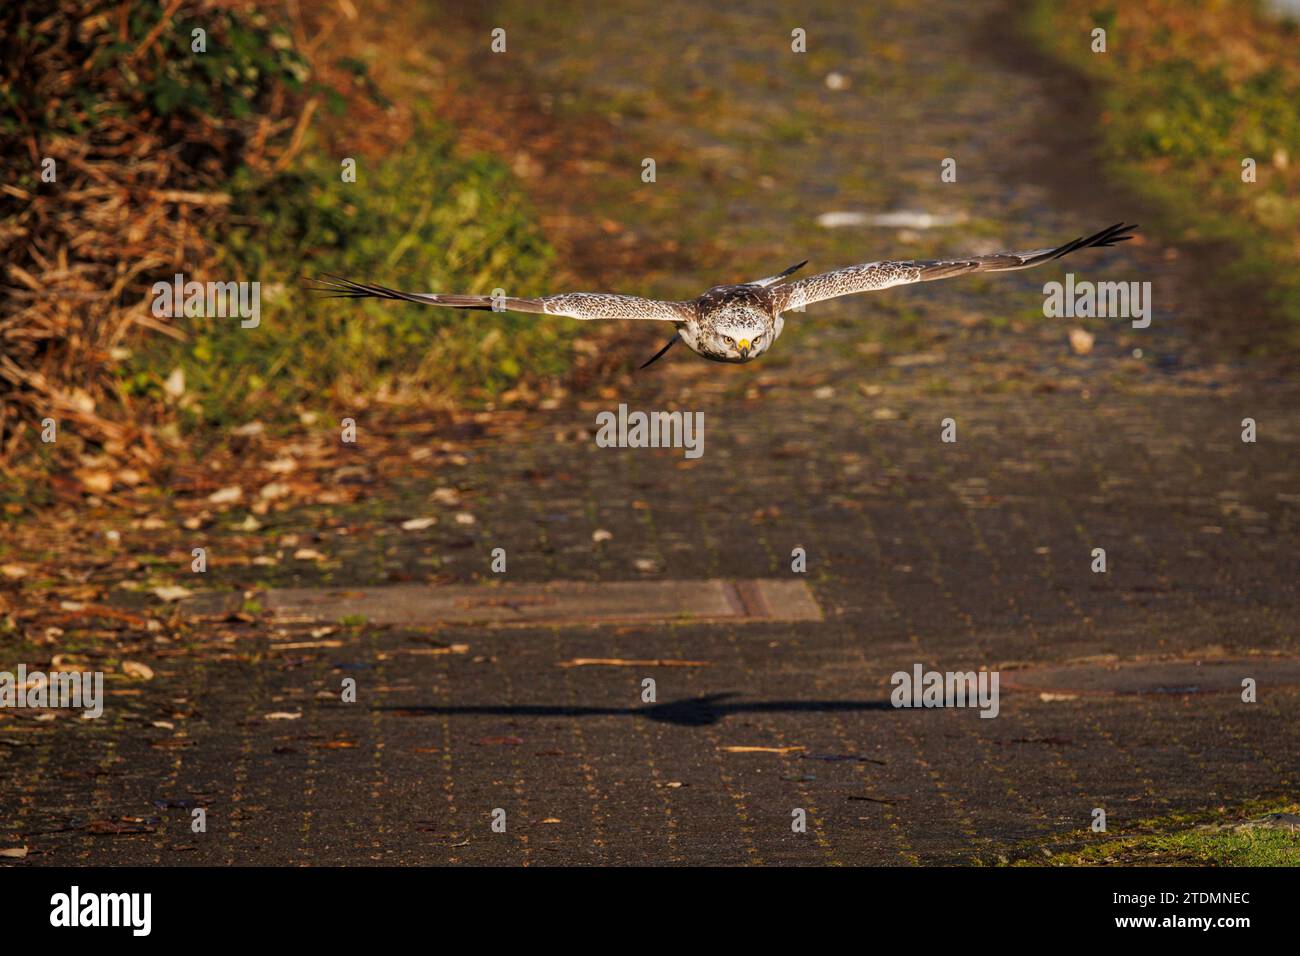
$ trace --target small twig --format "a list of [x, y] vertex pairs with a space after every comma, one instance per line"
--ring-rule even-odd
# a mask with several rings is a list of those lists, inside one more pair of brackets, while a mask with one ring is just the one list
[[165, 10], [160, 20], [128, 58], [127, 65], [132, 66], [156, 41], [169, 24], [173, 16], [181, 4], [182, 0], [171, 0], [169, 7]]
[[296, 126], [289, 145], [285, 152], [273, 165], [273, 170], [279, 172], [286, 168], [301, 147], [312, 117], [319, 103], [319, 97], [312, 97], [306, 104]]

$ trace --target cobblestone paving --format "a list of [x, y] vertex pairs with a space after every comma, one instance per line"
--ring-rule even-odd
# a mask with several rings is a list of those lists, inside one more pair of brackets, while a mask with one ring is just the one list
[[[789, 576], [791, 549], [802, 546], [824, 622], [489, 629], [340, 627], [327, 647], [307, 634], [250, 633], [223, 653], [159, 655], [153, 682], [115, 690], [103, 720], [10, 720], [0, 732], [0, 845], [28, 844], [30, 863], [892, 864], [998, 862], [1086, 841], [1093, 807], [1105, 808], [1112, 834], [1147, 819], [1295, 794], [1300, 687], [1262, 680], [1256, 705], [1231, 692], [1047, 696], [1005, 687], [996, 720], [970, 709], [898, 710], [888, 702], [895, 670], [1020, 670], [1064, 663], [1096, 669], [1131, 660], [1238, 660], [1243, 678], [1296, 654], [1299, 418], [1293, 385], [1198, 359], [1190, 326], [1208, 298], [1155, 241], [1123, 252], [1167, 297], [1148, 336], [1109, 325], [1091, 357], [1071, 356], [1060, 327], [999, 327], [964, 336], [962, 317], [1037, 302], [1043, 275], [991, 285], [951, 283], [900, 293], [922, 317], [943, 375], [890, 346], [870, 361], [855, 347], [863, 323], [902, 321], [876, 300], [844, 300], [779, 344], [784, 360], [720, 372], [681, 355], [598, 399], [544, 412], [526, 428], [495, 422], [456, 468], [415, 463], [360, 505], [280, 514], [276, 531], [306, 535], [340, 564], [334, 571], [279, 572], [281, 585], [373, 585], [424, 578], [490, 585], [489, 550], [506, 548], [511, 581], [754, 578]], [[774, 167], [800, 170], [817, 208], [938, 199], [931, 171], [949, 150], [921, 133], [942, 126], [979, 174], [958, 200], [991, 221], [1029, 221], [1050, 240], [1117, 218], [1082, 191], [1063, 209], [1041, 183], [996, 181], [1006, 143], [1029, 144], [1047, 106], [1033, 80], [976, 49], [993, 6], [944, 3], [818, 21], [844, 65], [878, 77], [879, 96], [817, 100], [835, 141], [782, 145]], [[594, 13], [577, 43], [557, 33], [524, 61], [538, 81], [669, 89], [676, 47], [662, 31], [692, 30], [689, 81], [726, 72], [732, 98], [774, 87], [760, 109], [780, 111], [788, 77], [744, 56], [764, 23], [780, 49], [790, 28], [774, 9], [726, 15], [665, 1], [659, 19]], [[690, 199], [706, 222], [740, 216], [725, 245], [780, 267], [799, 237], [837, 266], [848, 239], [820, 235], [802, 219], [778, 242], [790, 204], [756, 198], [743, 208], [695, 189]], [[705, 455], [594, 447], [594, 413], [624, 400], [633, 408], [684, 407], [706, 413]], [[454, 484], [478, 522], [396, 534], [395, 521], [426, 511], [435, 485]], [[685, 125], [675, 141], [710, 138], [748, 163], [745, 114]], [[628, 137], [667, 137], [671, 110], [649, 106]], [[574, 666], [579, 658], [696, 662], [697, 666]], [[1008, 363], [1025, 370], [1017, 388], [995, 387], [988, 376]], [[190, 833], [191, 807], [207, 807], [208, 833]], [[239, 571], [212, 569], [214, 587], [244, 583]], [[634, 43], [661, 50], [651, 67], [628, 54]], [[1244, 416], [1260, 422], [1257, 444], [1239, 441]], [[340, 681], [357, 679], [358, 703], [339, 703]], [[941, 419], [957, 421], [957, 443], [940, 442]], [[887, 249], [896, 236], [884, 232], [855, 242]], [[807, 810], [807, 833], [791, 832], [792, 809]], [[506, 810], [507, 833], [491, 832], [492, 809]], [[1108, 572], [1089, 570], [1096, 547], [1106, 548]], [[656, 679], [657, 702], [641, 701], [643, 678]], [[1170, 361], [1137, 363], [1132, 347]]]

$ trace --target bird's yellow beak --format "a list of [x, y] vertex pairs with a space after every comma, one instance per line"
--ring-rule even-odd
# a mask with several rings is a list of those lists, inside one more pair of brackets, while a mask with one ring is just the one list
[[740, 340], [737, 344], [739, 350], [743, 351], [749, 349], [750, 345], [750, 340]]

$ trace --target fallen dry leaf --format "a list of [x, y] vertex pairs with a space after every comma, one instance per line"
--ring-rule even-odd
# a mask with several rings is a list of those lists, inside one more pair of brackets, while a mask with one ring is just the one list
[[290, 486], [284, 483], [278, 482], [271, 482], [262, 487], [259, 493], [259, 497], [263, 500], [268, 501], [274, 500], [288, 496], [291, 491]]
[[131, 677], [143, 680], [151, 680], [154, 676], [154, 671], [147, 665], [139, 662], [127, 660], [122, 663], [121, 668], [124, 674]]
[[208, 502], [217, 505], [234, 503], [240, 500], [243, 496], [243, 489], [239, 486], [226, 486], [210, 494], [207, 498]]
[[86, 490], [94, 494], [105, 494], [112, 490], [113, 484], [113, 477], [108, 471], [92, 470], [82, 470], [77, 472], [76, 476]]
[[1068, 333], [1070, 345], [1075, 353], [1081, 355], [1089, 354], [1092, 350], [1095, 339], [1094, 335], [1081, 328], [1073, 328]]

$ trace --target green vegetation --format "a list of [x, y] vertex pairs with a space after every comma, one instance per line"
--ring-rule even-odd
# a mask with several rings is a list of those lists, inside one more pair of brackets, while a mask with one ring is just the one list
[[[295, 422], [303, 411], [354, 414], [372, 403], [465, 404], [566, 369], [571, 323], [485, 312], [457, 313], [409, 304], [333, 300], [308, 293], [304, 279], [327, 272], [418, 290], [543, 293], [553, 256], [505, 162], [458, 148], [456, 130], [428, 115], [394, 117], [392, 106], [345, 44], [308, 56], [275, 17], [229, 3], [138, 4], [122, 10], [101, 0], [59, 0], [56, 12], [21, 3], [0, 12], [0, 35], [18, 41], [0, 72], [0, 153], [14, 169], [16, 188], [0, 198], [0, 263], [34, 278], [0, 289], [0, 330], [10, 362], [0, 372], [0, 447], [19, 448], [4, 439], [17, 434], [48, 471], [88, 442], [120, 458], [145, 444], [128, 437], [162, 424], [169, 440], [176, 422], [199, 435], [204, 425], [233, 426], [252, 419]], [[177, 317], [136, 323], [156, 284], [180, 273], [193, 282], [260, 282], [260, 325], [244, 329], [236, 317]], [[42, 447], [31, 429], [51, 410], [78, 409], [77, 441]], [[30, 148], [50, 142], [59, 178], [44, 182]], [[343, 158], [356, 160], [356, 181], [343, 182]], [[123, 198], [109, 212], [102, 206], [108, 193]]]
[[191, 319], [188, 342], [155, 341], [129, 371], [131, 391], [159, 393], [172, 368], [179, 367], [197, 401], [186, 406], [192, 420], [226, 424], [259, 417], [274, 419], [331, 398], [343, 402], [383, 395], [388, 399], [465, 398], [506, 388], [524, 376], [555, 374], [563, 369], [569, 326], [543, 319], [481, 312], [459, 313], [400, 303], [330, 299], [308, 291], [305, 277], [334, 273], [415, 290], [490, 293], [495, 288], [534, 293], [542, 287], [552, 252], [532, 223], [506, 168], [491, 156], [458, 157], [453, 132], [443, 125], [422, 124], [402, 151], [378, 161], [358, 160], [358, 182], [344, 183], [334, 158], [313, 157], [296, 170], [265, 181], [242, 169], [233, 180], [235, 217], [219, 240], [223, 274], [262, 282], [262, 313], [259, 327], [244, 329], [236, 318]]
[[1295, 866], [1300, 864], [1300, 833], [1278, 829], [1212, 830], [1197, 829], [1177, 833], [1127, 838], [1108, 842], [1071, 855], [1053, 857], [1053, 863], [1080, 865], [1172, 865], [1263, 866]]
[[[1141, 821], [1134, 825], [1132, 834], [1093, 837], [1085, 848], [1051, 854], [1050, 864], [1061, 866], [1123, 865], [1128, 866], [1179, 865], [1226, 866], [1300, 866], [1300, 832], [1280, 826], [1242, 826], [1245, 820], [1260, 818], [1270, 814], [1298, 814], [1300, 804], [1284, 801], [1259, 801], [1235, 810], [1231, 820], [1225, 821], [1223, 812], [1173, 815], [1169, 817]], [[1017, 865], [1041, 865], [1050, 858], [1035, 856], [1019, 861]]]
[[[27, 62], [76, 54], [77, 83], [63, 96], [49, 96], [43, 84], [28, 76], [15, 76], [0, 84], [0, 135], [19, 135], [34, 127], [48, 134], [88, 134], [100, 129], [107, 117], [139, 123], [142, 115], [176, 125], [179, 138], [181, 123], [197, 128], [249, 119], [264, 110], [268, 96], [277, 90], [302, 91], [311, 71], [284, 28], [257, 12], [182, 7], [175, 17], [168, 17], [162, 4], [137, 4], [119, 12], [92, 14], [95, 4], [63, 1], [63, 16], [82, 19], [75, 34], [50, 28], [60, 17], [53, 13], [45, 23], [28, 20], [34, 11], [13, 7], [10, 26]], [[20, 184], [35, 187], [37, 170], [27, 165], [14, 170]], [[194, 50], [196, 28], [204, 30], [202, 53]], [[196, 138], [192, 146], [216, 145]]]
[[[1110, 3], [1099, 8], [1095, 0], [1039, 1], [1029, 21], [1038, 44], [1100, 84], [1102, 125], [1113, 174], [1139, 194], [1153, 199], [1168, 219], [1167, 226], [1191, 238], [1226, 244], [1238, 254], [1227, 258], [1221, 278], [1260, 289], [1290, 322], [1286, 337], [1294, 344], [1300, 335], [1300, 166], [1292, 152], [1300, 141], [1300, 59], [1295, 56], [1300, 30], [1295, 23], [1266, 17], [1252, 0], [1228, 0], [1212, 4], [1187, 4], [1179, 0], [1151, 0], [1143, 5]], [[1098, 26], [1107, 30], [1107, 52], [1091, 52], [1091, 31]], [[1256, 182], [1243, 182], [1243, 160], [1254, 159]]]

